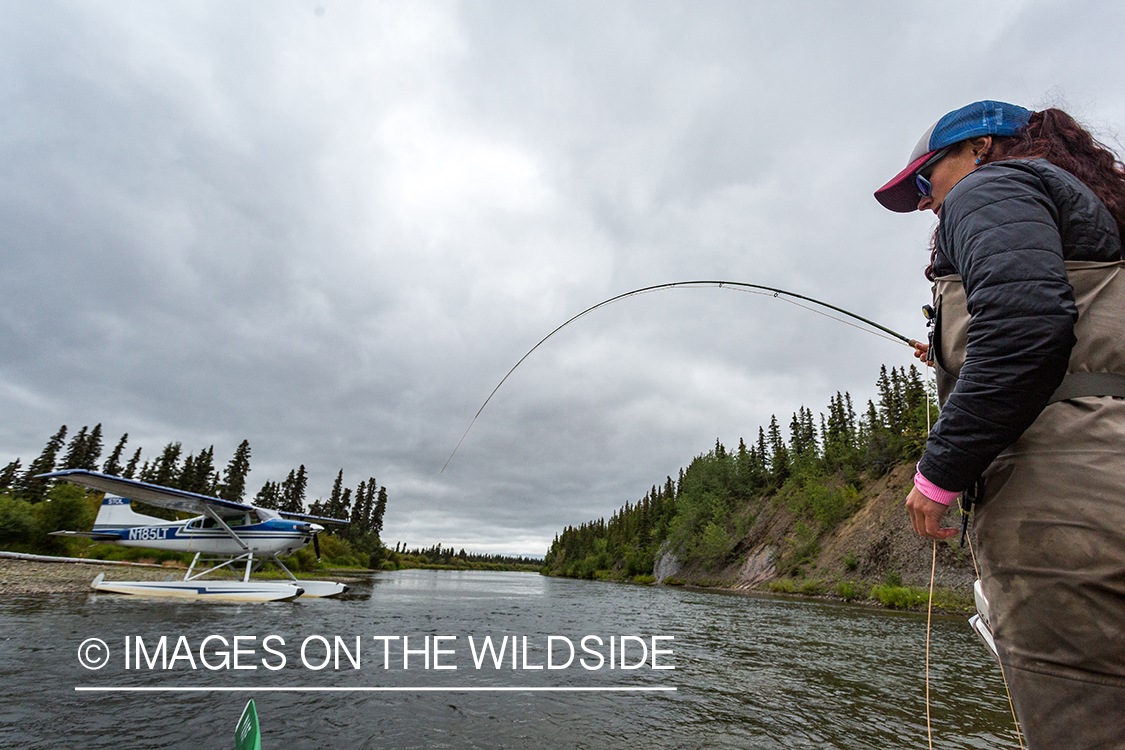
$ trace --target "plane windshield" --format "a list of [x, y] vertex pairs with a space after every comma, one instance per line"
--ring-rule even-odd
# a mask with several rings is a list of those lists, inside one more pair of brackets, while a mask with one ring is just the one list
[[259, 519], [257, 513], [251, 512], [246, 514], [229, 519], [225, 519], [228, 526], [232, 527], [247, 526], [259, 523]]
[[[240, 515], [227, 517], [223, 518], [223, 523], [232, 528], [252, 525], [262, 522], [260, 516], [266, 515], [256, 510]], [[187, 524], [187, 529], [206, 529], [219, 528], [218, 521], [208, 516], [195, 518]]]

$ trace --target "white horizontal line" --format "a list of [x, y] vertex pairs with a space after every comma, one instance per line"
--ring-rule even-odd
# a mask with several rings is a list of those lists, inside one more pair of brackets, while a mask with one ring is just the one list
[[505, 687], [87, 687], [77, 686], [73, 689], [78, 692], [668, 692], [677, 691], [676, 687]]

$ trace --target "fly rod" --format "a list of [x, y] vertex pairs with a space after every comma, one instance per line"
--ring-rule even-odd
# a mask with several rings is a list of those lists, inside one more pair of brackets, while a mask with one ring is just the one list
[[[560, 325], [537, 343], [512, 367], [491, 392], [473, 418], [439, 473], [443, 473], [478, 418], [492, 398], [512, 373], [539, 347], [568, 325], [597, 310], [619, 301], [638, 295], [671, 289], [692, 288], [717, 288], [752, 293], [779, 299], [888, 340], [900, 342], [913, 348], [918, 342], [869, 319], [832, 304], [790, 291], [763, 285], [732, 281], [708, 280], [697, 280], [666, 283], [644, 287], [620, 294], [598, 303], [575, 315]], [[799, 300], [833, 311], [865, 324], [866, 328], [818, 309], [802, 304]]]

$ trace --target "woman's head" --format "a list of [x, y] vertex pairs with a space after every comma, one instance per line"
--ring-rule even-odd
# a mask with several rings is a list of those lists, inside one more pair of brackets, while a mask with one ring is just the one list
[[930, 209], [937, 212], [946, 193], [959, 180], [980, 165], [1015, 158], [1042, 158], [1078, 177], [1100, 198], [1115, 219], [1120, 233], [1125, 237], [1125, 168], [1115, 154], [1094, 139], [1092, 135], [1065, 112], [1053, 108], [1034, 113], [1018, 106], [996, 101], [980, 101], [948, 113], [926, 132], [915, 148], [905, 169], [875, 193], [877, 200], [888, 209], [899, 212]]
[[[960, 148], [951, 148], [971, 139], [987, 136], [1014, 136], [1026, 126], [1032, 114], [1029, 110], [1007, 103], [988, 100], [974, 103], [948, 113], [940, 119], [922, 136], [911, 155], [905, 168], [875, 193], [876, 200], [892, 211], [905, 213], [920, 209], [923, 185], [917, 180], [919, 171], [929, 166], [935, 171], [953, 155], [960, 153]], [[942, 151], [948, 149], [947, 155], [934, 164], [932, 160]]]

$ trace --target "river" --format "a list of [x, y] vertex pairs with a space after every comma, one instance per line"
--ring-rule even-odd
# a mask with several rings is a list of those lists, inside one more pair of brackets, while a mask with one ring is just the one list
[[[234, 725], [249, 697], [256, 701], [265, 749], [341, 748], [848, 748], [927, 747], [924, 688], [926, 616], [845, 604], [550, 578], [525, 573], [400, 571], [371, 576], [342, 598], [271, 604], [190, 603], [91, 593], [12, 598], [0, 602], [0, 680], [0, 746], [7, 748], [234, 748]], [[934, 748], [1017, 748], [1000, 674], [962, 617], [936, 617], [932, 633], [931, 683]], [[107, 654], [88, 646], [86, 658], [109, 657], [101, 669], [85, 669], [79, 661], [80, 645], [94, 637], [105, 641]], [[498, 667], [482, 645], [485, 637], [506, 648]]]

